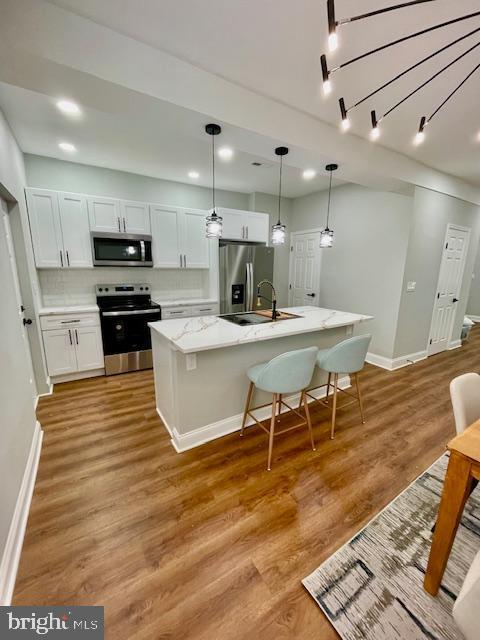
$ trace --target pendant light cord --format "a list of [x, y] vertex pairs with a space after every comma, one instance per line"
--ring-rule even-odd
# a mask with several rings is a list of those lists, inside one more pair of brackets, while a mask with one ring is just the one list
[[216, 216], [215, 190], [215, 145], [214, 141], [215, 137], [216, 136], [212, 135], [212, 188], [212, 199], [213, 211], [213, 215]]
[[281, 202], [282, 184], [282, 180], [283, 160], [283, 156], [280, 156], [280, 163], [279, 182], [279, 186], [278, 207], [278, 223], [276, 224], [280, 225], [281, 223]]
[[330, 170], [329, 189], [328, 199], [327, 214], [326, 229], [328, 229], [330, 208], [331, 197], [332, 177], [333, 172], [334, 171]]

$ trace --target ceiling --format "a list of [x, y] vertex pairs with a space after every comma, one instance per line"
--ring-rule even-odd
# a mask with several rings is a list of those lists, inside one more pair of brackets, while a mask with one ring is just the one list
[[[239, 2], [184, 0], [142, 0], [134, 3], [127, 0], [50, 0], [54, 4], [178, 57], [247, 88], [331, 123], [339, 122], [338, 98], [343, 96], [348, 106], [421, 58], [480, 25], [479, 17], [440, 29], [370, 57], [339, 72], [334, 77], [334, 93], [326, 100], [320, 92], [319, 54], [326, 50], [326, 2], [322, 0], [246, 0]], [[421, 116], [430, 114], [478, 62], [478, 49], [460, 61], [408, 101], [382, 122], [382, 136], [378, 143], [432, 167], [480, 186], [480, 142], [477, 136], [480, 129], [480, 71], [470, 79], [429, 125], [427, 139], [423, 145], [415, 148], [411, 143]], [[479, 9], [478, 0], [437, 0], [343, 26], [339, 29], [340, 46], [336, 54], [327, 56], [331, 66], [401, 36]], [[347, 135], [369, 136], [371, 108], [380, 115], [444, 65], [477, 41], [473, 35], [410, 73], [351, 114], [352, 130]], [[337, 19], [393, 4], [392, 0], [336, 0]]]
[[[81, 103], [82, 113], [80, 117], [67, 117], [56, 108], [58, 98], [71, 97], [56, 93], [49, 95], [0, 82], [0, 105], [15, 133], [18, 143], [24, 152], [121, 170], [164, 179], [210, 187], [212, 170], [211, 139], [204, 131], [208, 118], [198, 113], [158, 100], [153, 101], [138, 94], [129, 92], [108, 83], [102, 83], [102, 91], [95, 94], [95, 86], [88, 91], [82, 86], [86, 104]], [[217, 187], [224, 189], [246, 193], [259, 192], [278, 194], [279, 168], [274, 149], [280, 143], [238, 128], [227, 125], [216, 140], [217, 146], [229, 146], [235, 151], [230, 161], [216, 160]], [[283, 171], [283, 194], [288, 197], [297, 197], [327, 188], [329, 178], [323, 167], [332, 159], [314, 157], [311, 162], [304, 151], [291, 148]], [[58, 146], [59, 142], [72, 142], [77, 149], [75, 153], [64, 152]], [[312, 168], [319, 172], [314, 178], [307, 181], [302, 178], [303, 168]], [[188, 178], [189, 171], [198, 171], [198, 179]], [[344, 182], [336, 178], [332, 184], [337, 185]]]

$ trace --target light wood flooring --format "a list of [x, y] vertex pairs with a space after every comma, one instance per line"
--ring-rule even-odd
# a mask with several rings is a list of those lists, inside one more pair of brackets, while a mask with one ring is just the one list
[[152, 371], [79, 381], [56, 386], [53, 396], [41, 400], [37, 414], [45, 433], [39, 470], [14, 597], [15, 605], [94, 604], [105, 606], [106, 638], [114, 640], [332, 639], [338, 636], [299, 582], [363, 526], [441, 454], [454, 429], [449, 397], [449, 381], [460, 373], [479, 370], [480, 328], [473, 330], [469, 344], [392, 373], [367, 365], [361, 378], [367, 422], [361, 425], [355, 405], [339, 412], [335, 441], [329, 439], [329, 410], [318, 406], [312, 410], [317, 451], [311, 452], [306, 431], [294, 431], [276, 439], [272, 472], [265, 471], [267, 438], [259, 428], [250, 429], [242, 441], [236, 433], [180, 455], [175, 453], [155, 409]]

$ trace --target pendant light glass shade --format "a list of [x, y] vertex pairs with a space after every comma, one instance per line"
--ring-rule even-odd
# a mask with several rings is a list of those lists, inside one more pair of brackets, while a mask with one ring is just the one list
[[219, 124], [207, 124], [205, 128], [206, 133], [212, 137], [212, 212], [206, 219], [206, 238], [221, 238], [223, 229], [223, 221], [222, 217], [217, 215], [216, 211], [215, 196], [215, 137], [221, 133], [221, 128]]
[[323, 230], [321, 231], [320, 238], [320, 248], [329, 248], [333, 246], [333, 244], [334, 232], [327, 227]]
[[330, 204], [331, 202], [332, 176], [333, 171], [338, 169], [338, 164], [330, 164], [326, 166], [326, 170], [330, 172], [328, 199], [327, 213], [326, 226], [321, 232], [320, 237], [320, 248], [330, 248], [333, 246], [334, 232], [329, 227]]
[[282, 184], [283, 156], [289, 153], [288, 147], [277, 147], [275, 150], [276, 155], [280, 156], [279, 184], [278, 207], [278, 221], [271, 229], [271, 245], [281, 245], [285, 244], [286, 236], [286, 225], [281, 223], [281, 208]]

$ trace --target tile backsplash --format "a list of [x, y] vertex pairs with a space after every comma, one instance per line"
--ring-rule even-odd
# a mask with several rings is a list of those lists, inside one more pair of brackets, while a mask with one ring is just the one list
[[209, 298], [209, 272], [205, 270], [180, 270], [137, 268], [104, 268], [100, 267], [91, 269], [66, 270], [58, 269], [46, 269], [38, 270], [41, 291], [44, 306], [58, 306], [96, 303], [95, 285], [103, 283], [107, 284], [122, 283], [132, 284], [137, 283], [146, 283], [150, 285], [152, 300], [172, 300], [186, 298]]

